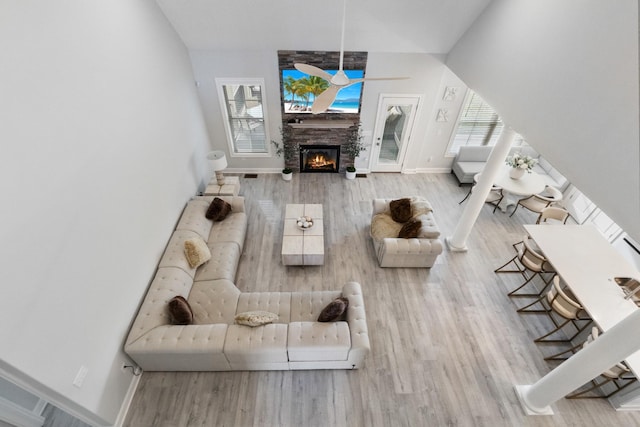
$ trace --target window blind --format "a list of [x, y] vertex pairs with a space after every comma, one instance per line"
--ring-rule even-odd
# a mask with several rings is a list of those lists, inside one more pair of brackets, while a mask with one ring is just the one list
[[499, 116], [490, 105], [483, 101], [479, 95], [470, 90], [462, 110], [455, 135], [450, 146], [450, 152], [457, 153], [460, 146], [473, 145], [473, 146], [494, 145], [502, 132], [504, 126]]

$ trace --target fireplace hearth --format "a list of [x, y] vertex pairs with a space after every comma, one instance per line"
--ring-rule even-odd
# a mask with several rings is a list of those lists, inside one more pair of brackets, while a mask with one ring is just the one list
[[303, 172], [330, 173], [337, 173], [339, 169], [340, 149], [340, 145], [300, 145], [300, 171]]

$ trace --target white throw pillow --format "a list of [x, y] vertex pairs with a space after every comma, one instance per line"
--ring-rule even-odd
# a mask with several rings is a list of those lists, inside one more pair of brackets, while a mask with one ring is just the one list
[[240, 313], [235, 316], [235, 321], [237, 324], [254, 327], [272, 323], [277, 320], [278, 320], [279, 316], [274, 313], [263, 311], [253, 311], [249, 312]]
[[211, 253], [206, 243], [202, 238], [199, 237], [190, 238], [184, 241], [184, 250], [185, 256], [191, 268], [196, 268], [201, 265], [208, 261], [211, 257]]

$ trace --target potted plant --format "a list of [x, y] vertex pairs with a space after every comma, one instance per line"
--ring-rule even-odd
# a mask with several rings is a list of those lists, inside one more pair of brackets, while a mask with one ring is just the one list
[[516, 153], [512, 156], [506, 158], [505, 163], [511, 167], [510, 174], [511, 179], [519, 179], [523, 176], [525, 172], [530, 173], [533, 168], [537, 163], [537, 159], [533, 159], [533, 158], [527, 155], [521, 155], [520, 153]]
[[353, 127], [350, 131], [347, 137], [347, 142], [343, 145], [342, 149], [351, 161], [351, 163], [346, 169], [346, 179], [354, 179], [356, 175], [355, 160], [359, 155], [361, 151], [367, 150], [365, 146], [362, 142], [362, 137], [361, 126], [359, 122], [358, 125]]
[[291, 131], [289, 127], [287, 126], [280, 128], [282, 142], [271, 141], [275, 148], [275, 154], [279, 157], [284, 157], [285, 166], [282, 170], [282, 179], [289, 182], [292, 178], [293, 170], [286, 166], [295, 162], [299, 154], [299, 149], [298, 144], [290, 141], [290, 135]]

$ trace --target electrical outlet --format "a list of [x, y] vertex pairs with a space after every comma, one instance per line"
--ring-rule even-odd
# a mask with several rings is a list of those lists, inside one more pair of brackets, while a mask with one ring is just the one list
[[86, 366], [82, 365], [79, 369], [73, 381], [73, 385], [79, 388], [81, 388], [88, 372], [88, 368]]

